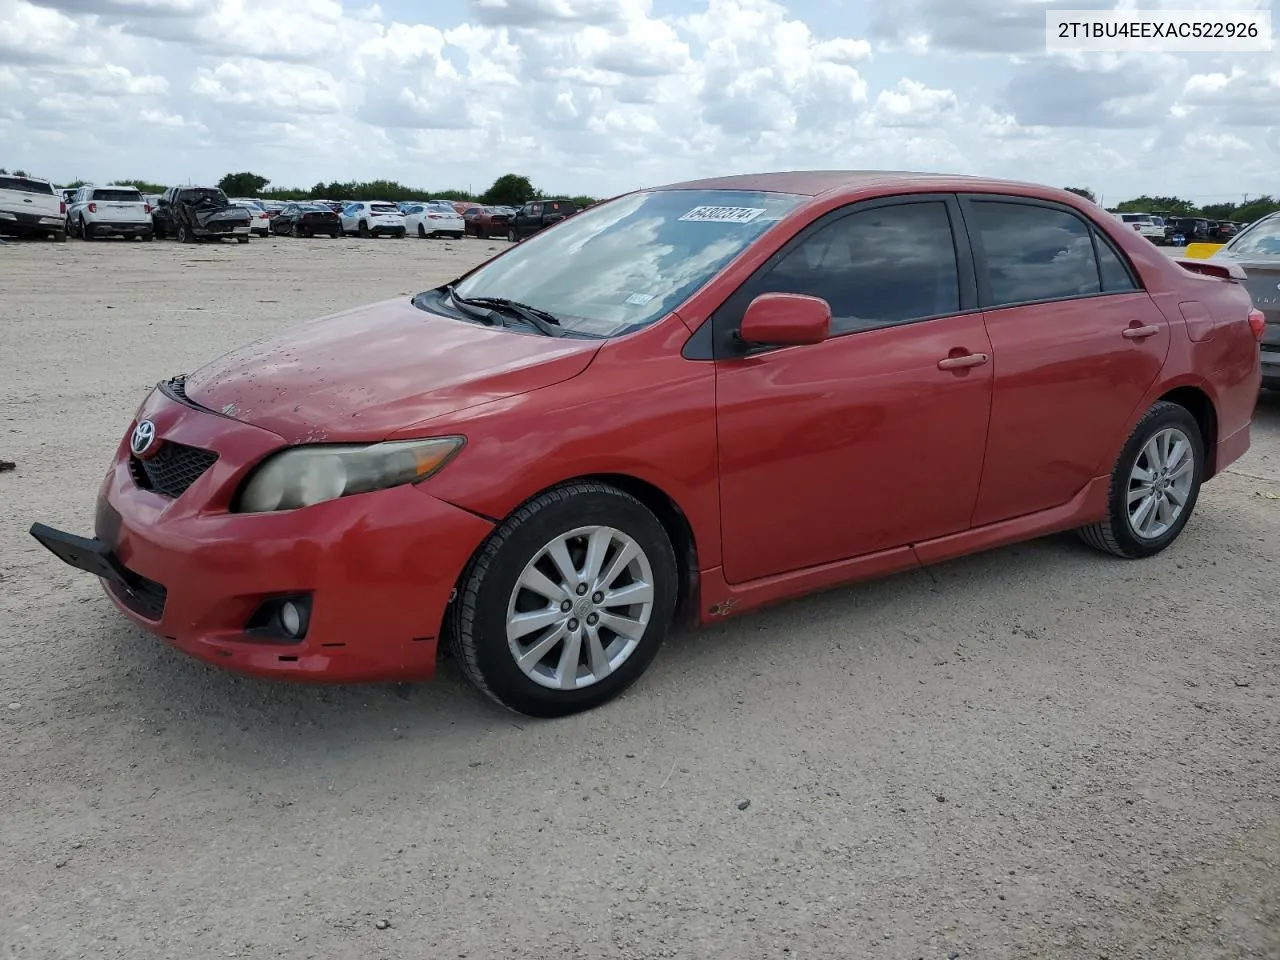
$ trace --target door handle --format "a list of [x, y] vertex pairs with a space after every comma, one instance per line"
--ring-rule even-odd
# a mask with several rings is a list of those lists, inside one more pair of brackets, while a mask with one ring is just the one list
[[969, 368], [986, 364], [989, 360], [989, 355], [981, 353], [973, 353], [967, 355], [946, 357], [938, 361], [937, 367], [942, 370], [953, 370]]
[[1139, 340], [1157, 334], [1160, 328], [1156, 325], [1144, 325], [1142, 326], [1132, 326], [1125, 329], [1121, 335], [1128, 339]]

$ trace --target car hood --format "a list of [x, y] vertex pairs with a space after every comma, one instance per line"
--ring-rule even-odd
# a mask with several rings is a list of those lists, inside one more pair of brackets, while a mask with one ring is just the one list
[[602, 341], [532, 335], [516, 330], [483, 326], [423, 311], [407, 298], [382, 302], [306, 323], [233, 351], [185, 378], [186, 397], [205, 408], [276, 433], [289, 442], [376, 441], [419, 423], [472, 406], [510, 397], [570, 379], [586, 369]]

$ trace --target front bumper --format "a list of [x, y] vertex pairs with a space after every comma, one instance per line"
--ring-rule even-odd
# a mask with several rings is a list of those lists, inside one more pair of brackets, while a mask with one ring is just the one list
[[[160, 439], [218, 452], [218, 460], [175, 500], [139, 487], [132, 477], [127, 443], [122, 443], [100, 490], [95, 528], [96, 543], [133, 581], [134, 591], [103, 579], [108, 598], [135, 623], [201, 660], [243, 673], [332, 682], [416, 680], [433, 676], [438, 636], [450, 595], [467, 560], [493, 527], [491, 523], [430, 496], [420, 487], [404, 486], [323, 503], [305, 509], [255, 515], [228, 513], [227, 505], [251, 468], [284, 442], [272, 433], [189, 406], [156, 390], [138, 414], [154, 423]], [[262, 640], [246, 632], [255, 611], [269, 598], [309, 593], [312, 605], [307, 634], [300, 641]]]

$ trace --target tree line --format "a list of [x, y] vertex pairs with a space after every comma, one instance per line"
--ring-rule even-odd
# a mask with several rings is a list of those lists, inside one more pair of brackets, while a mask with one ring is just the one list
[[[1165, 212], [1178, 216], [1199, 217], [1211, 220], [1221, 220], [1246, 223], [1280, 210], [1280, 200], [1267, 194], [1252, 199], [1244, 198], [1240, 203], [1228, 202], [1201, 206], [1174, 196], [1153, 196], [1145, 195], [1118, 203], [1113, 209], [1121, 213], [1146, 213]], [[1096, 202], [1096, 197], [1088, 188], [1066, 187], [1068, 191]]]

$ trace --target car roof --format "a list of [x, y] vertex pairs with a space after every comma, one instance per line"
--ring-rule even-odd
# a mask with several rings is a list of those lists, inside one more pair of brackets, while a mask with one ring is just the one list
[[792, 194], [815, 197], [836, 193], [857, 193], [872, 189], [888, 191], [908, 187], [912, 192], [934, 190], [939, 192], [972, 191], [988, 192], [1009, 190], [1023, 195], [1038, 196], [1047, 199], [1059, 199], [1066, 192], [1035, 183], [953, 174], [883, 170], [806, 170], [735, 175], [675, 183], [653, 189], [741, 190]]

